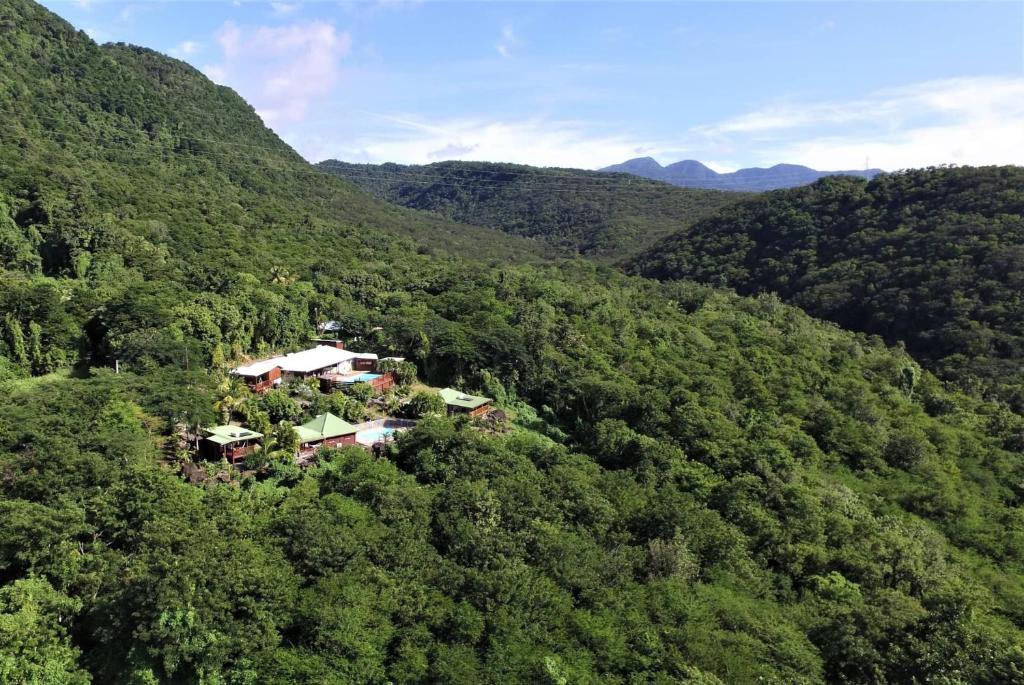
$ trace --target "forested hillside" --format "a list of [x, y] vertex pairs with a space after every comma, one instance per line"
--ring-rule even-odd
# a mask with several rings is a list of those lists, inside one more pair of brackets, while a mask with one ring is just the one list
[[510, 234], [541, 240], [568, 253], [615, 260], [635, 254], [647, 246], [744, 196], [732, 193], [677, 188], [623, 174], [608, 174], [575, 169], [541, 168], [521, 165], [478, 162], [441, 162], [428, 165], [356, 164], [327, 160], [317, 167], [345, 178], [382, 199], [403, 206], [432, 212], [456, 221], [495, 228]]
[[[390, 207], [303, 163], [234, 95], [178, 62], [137, 48], [99, 46], [29, 0], [0, 3], [0, 195], [3, 199], [0, 449], [0, 682], [25, 683], [880, 683], [884, 682], [1013, 683], [1024, 679], [1024, 420], [1004, 407], [946, 389], [902, 350], [814, 319], [770, 296], [748, 298], [690, 283], [658, 283], [580, 260], [546, 261], [523, 241]], [[193, 485], [178, 472], [193, 457], [176, 449], [189, 426], [207, 425], [239, 399], [224, 369], [243, 354], [296, 349], [326, 317], [376, 352], [414, 359], [422, 381], [486, 392], [512, 418], [503, 428], [446, 416], [426, 417], [378, 459], [359, 446], [327, 451], [307, 469], [283, 458], [251, 473], [216, 463], [217, 476]]]
[[845, 328], [881, 335], [890, 343], [904, 342], [910, 352], [941, 376], [969, 389], [989, 390], [1024, 411], [1024, 171], [1021, 167], [930, 168], [880, 176], [871, 182], [850, 178], [829, 178], [805, 188], [768, 194], [736, 205], [651, 248], [635, 265], [636, 272], [659, 278], [686, 278], [734, 288], [741, 293], [773, 292], [816, 316], [834, 321]]

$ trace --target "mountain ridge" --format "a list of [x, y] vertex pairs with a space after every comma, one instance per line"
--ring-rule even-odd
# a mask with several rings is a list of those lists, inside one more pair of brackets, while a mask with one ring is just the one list
[[767, 168], [757, 167], [744, 168], [731, 172], [718, 173], [698, 160], [683, 160], [664, 166], [651, 157], [642, 157], [601, 168], [602, 172], [626, 173], [683, 187], [737, 191], [762, 191], [803, 186], [830, 175], [853, 176], [870, 179], [884, 172], [880, 169], [820, 171], [801, 165], [780, 163]]
[[1019, 364], [1024, 355], [1024, 311], [1018, 294], [1024, 287], [1024, 180], [1024, 168], [1014, 166], [923, 168], [879, 176], [870, 181], [853, 177], [827, 177], [803, 187], [773, 191], [733, 205], [656, 244], [633, 263], [634, 272], [659, 279], [690, 279], [734, 288], [743, 295], [770, 291], [814, 315], [853, 330], [879, 335], [892, 344], [905, 343], [909, 351], [940, 376], [964, 387], [981, 386], [1008, 402], [1018, 411], [1024, 411], [1024, 375]]
[[316, 167], [342, 177], [383, 200], [405, 207], [422, 210], [468, 224], [484, 226], [549, 244], [560, 251], [611, 261], [633, 254], [663, 237], [743, 197], [739, 194], [711, 190], [682, 188], [629, 175], [563, 168], [547, 168], [501, 163], [449, 161], [426, 165], [356, 164], [326, 159]]

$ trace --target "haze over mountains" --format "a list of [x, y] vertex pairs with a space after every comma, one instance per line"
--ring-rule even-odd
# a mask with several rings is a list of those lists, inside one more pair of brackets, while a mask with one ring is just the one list
[[778, 164], [768, 168], [744, 168], [734, 172], [720, 173], [695, 160], [685, 160], [664, 166], [651, 157], [641, 157], [603, 168], [599, 171], [626, 173], [683, 187], [739, 191], [761, 191], [795, 187], [809, 184], [825, 176], [834, 175], [854, 176], [870, 179], [881, 173], [881, 169], [818, 171], [802, 165]]

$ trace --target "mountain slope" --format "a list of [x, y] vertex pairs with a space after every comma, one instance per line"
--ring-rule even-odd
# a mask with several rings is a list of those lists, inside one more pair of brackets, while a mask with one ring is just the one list
[[753, 192], [796, 187], [809, 184], [823, 177], [831, 175], [853, 176], [870, 179], [883, 172], [878, 169], [835, 171], [817, 171], [805, 166], [789, 164], [778, 164], [769, 168], [744, 168], [734, 172], [718, 173], [696, 160], [685, 160], [663, 167], [654, 159], [647, 157], [629, 160], [623, 163], [605, 167], [600, 171], [626, 173], [683, 187]]
[[[289, 253], [273, 243], [284, 235], [266, 217], [304, 227], [289, 234], [289, 239], [312, 246], [321, 241], [340, 249], [345, 238], [337, 228], [318, 225], [314, 217], [343, 215], [348, 230], [370, 222], [396, 236], [411, 236], [432, 246], [447, 245], [462, 254], [485, 255], [496, 240], [501, 246], [492, 254], [535, 253], [536, 246], [475, 228], [460, 227], [374, 201], [347, 184], [327, 179], [263, 126], [254, 110], [231, 90], [213, 84], [192, 67], [145, 49], [121, 45], [98, 46], [65, 24], [52, 25], [43, 9], [24, 7], [23, 20], [31, 29], [23, 34], [8, 30], [0, 37], [7, 62], [0, 81], [0, 134], [16, 145], [5, 146], [0, 185], [19, 224], [34, 225], [48, 247], [42, 267], [47, 273], [68, 272], [88, 245], [103, 242], [102, 232], [130, 233], [146, 241], [164, 244], [182, 257], [202, 254], [201, 264], [211, 267], [245, 252], [271, 266]], [[90, 197], [92, 212], [110, 215], [105, 226], [85, 225], [68, 212], [76, 195]], [[272, 186], [297, 199], [289, 212], [281, 212], [266, 199]], [[111, 164], [134, 165], [134, 174], [116, 179], [104, 170]], [[0, 18], [10, 28], [21, 3], [4, 3], [7, 10]], [[151, 225], [138, 221], [145, 214]]]
[[904, 341], [911, 352], [944, 377], [970, 387], [992, 387], [1019, 410], [1024, 409], [1024, 197], [1024, 169], [1019, 167], [935, 168], [882, 176], [869, 183], [859, 179], [831, 178], [802, 189], [783, 191], [735, 205], [650, 249], [634, 266], [639, 273], [660, 278], [686, 278], [732, 286], [742, 293], [775, 292], [814, 315], [834, 321], [847, 328], [883, 336], [888, 342]]
[[[284, 165], [290, 152], [265, 131], [256, 133], [276, 160], [187, 150], [200, 141], [215, 151], [248, 143], [230, 132], [250, 111], [226, 91], [220, 104], [204, 95], [185, 122], [163, 109], [181, 94], [212, 93], [212, 84], [190, 69], [165, 90], [179, 63], [130, 48], [101, 48], [26, 0], [7, 0], [0, 5], [4, 121], [17, 135], [0, 137], [3, 252], [0, 277], [0, 599], [0, 669], [10, 683], [336, 683], [635, 683], [1016, 682], [1024, 669], [1024, 531], [1020, 415], [945, 388], [903, 352], [818, 321], [770, 296], [747, 298], [689, 283], [658, 283], [582, 260], [516, 259], [520, 241], [382, 205], [338, 179]], [[306, 470], [269, 447], [292, 432], [287, 421], [269, 428], [268, 464], [242, 473], [224, 464], [192, 464], [187, 433], [228, 416], [248, 423], [283, 407], [299, 423], [350, 397], [320, 396], [303, 383], [260, 397], [249, 396], [223, 373], [233, 355], [294, 350], [328, 317], [372, 351], [414, 359], [422, 380], [493, 396], [511, 420], [483, 423], [429, 415], [378, 459], [360, 448], [325, 452]], [[399, 236], [403, 220], [437, 239], [490, 235], [493, 264]], [[216, 476], [194, 486], [176, 473], [181, 463]], [[145, 122], [158, 127], [159, 146], [146, 147]]]
[[520, 165], [473, 162], [443, 162], [422, 166], [351, 164], [330, 159], [317, 166], [345, 178], [384, 200], [415, 209], [425, 210], [465, 223], [495, 228], [511, 234], [541, 240], [571, 253], [615, 259], [634, 253], [658, 239], [737, 199], [734, 195], [707, 191], [683, 190], [629, 177], [570, 169], [540, 168]]

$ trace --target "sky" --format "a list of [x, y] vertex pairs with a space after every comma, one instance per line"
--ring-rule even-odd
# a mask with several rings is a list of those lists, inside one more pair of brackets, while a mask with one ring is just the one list
[[513, 2], [480, 2], [393, 0], [285, 2], [169, 0], [43, 0], [45, 5], [100, 42], [122, 41], [150, 47], [190, 63], [214, 81], [235, 89], [253, 105], [266, 124], [310, 161], [429, 163], [447, 159], [499, 161], [546, 166], [596, 168], [647, 155], [664, 164], [695, 158], [720, 171], [779, 163], [804, 164], [824, 171], [875, 167], [887, 170], [943, 164], [1024, 164], [1024, 2]]

